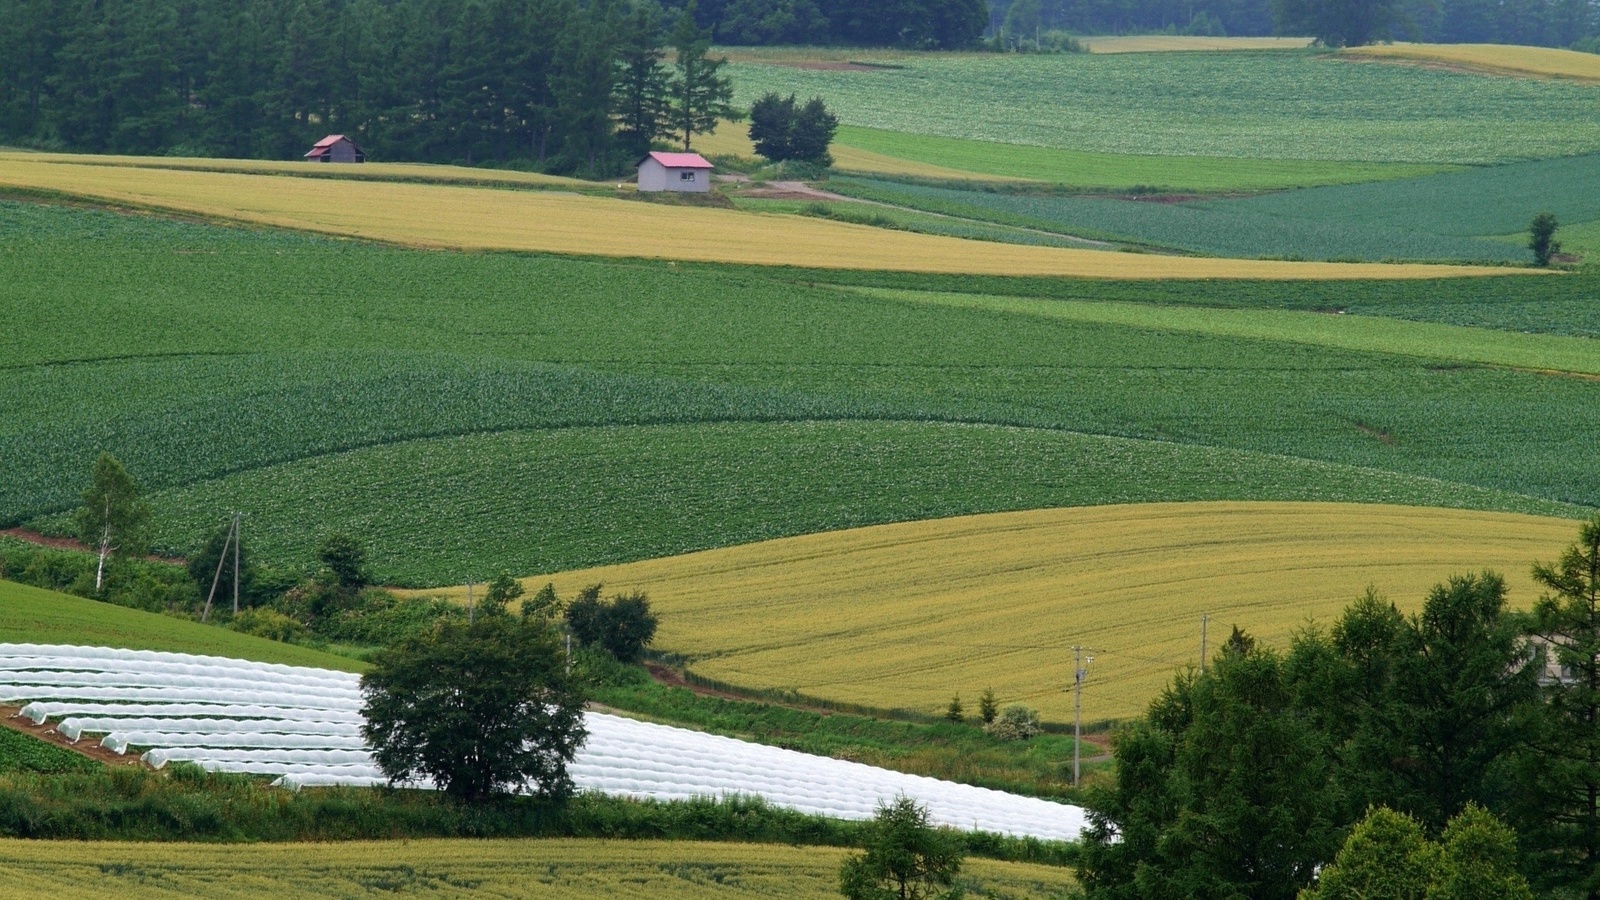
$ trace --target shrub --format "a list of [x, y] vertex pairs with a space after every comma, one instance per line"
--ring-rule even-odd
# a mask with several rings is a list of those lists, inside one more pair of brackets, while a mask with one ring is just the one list
[[272, 609], [262, 608], [258, 609], [246, 609], [232, 619], [229, 627], [236, 631], [285, 643], [297, 643], [306, 639], [310, 634], [304, 625], [292, 618]]
[[1010, 704], [1002, 710], [996, 720], [986, 726], [985, 730], [993, 736], [1005, 740], [1027, 740], [1041, 733], [1042, 729], [1040, 725], [1038, 712], [1020, 704]]

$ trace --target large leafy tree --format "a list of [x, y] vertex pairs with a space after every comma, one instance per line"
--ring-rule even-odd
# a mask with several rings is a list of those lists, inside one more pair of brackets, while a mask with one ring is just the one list
[[116, 555], [141, 555], [148, 550], [151, 512], [147, 503], [140, 498], [137, 486], [121, 462], [109, 453], [101, 452], [94, 465], [90, 487], [82, 494], [83, 505], [74, 516], [75, 529], [80, 539], [95, 550], [97, 557], [95, 589], [102, 590], [107, 561]]
[[690, 151], [693, 135], [714, 133], [719, 120], [733, 116], [731, 80], [720, 73], [727, 59], [708, 55], [711, 45], [709, 32], [700, 28], [695, 22], [696, 0], [691, 0], [679, 16], [670, 39], [670, 45], [675, 52], [674, 73], [670, 85], [670, 123], [674, 132], [683, 136], [684, 151]]
[[1470, 805], [1448, 823], [1439, 842], [1429, 842], [1415, 819], [1384, 807], [1373, 808], [1351, 832], [1332, 864], [1321, 872], [1315, 887], [1301, 894], [1301, 900], [1495, 900], [1530, 900], [1534, 896], [1525, 878], [1517, 871], [1516, 832], [1479, 806]]
[[506, 792], [523, 791], [562, 800], [574, 789], [566, 768], [584, 739], [582, 690], [567, 672], [566, 660], [555, 632], [542, 620], [512, 615], [490, 603], [472, 623], [450, 622], [379, 653], [362, 679], [365, 724], [361, 728], [379, 766], [395, 784], [428, 778], [449, 795], [469, 801], [481, 801]]

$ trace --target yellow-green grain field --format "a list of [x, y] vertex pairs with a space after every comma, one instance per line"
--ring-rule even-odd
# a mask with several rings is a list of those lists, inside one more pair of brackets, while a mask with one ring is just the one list
[[1179, 257], [993, 243], [896, 231], [806, 217], [760, 214], [728, 209], [651, 203], [557, 192], [141, 168], [54, 162], [45, 156], [0, 158], [0, 190], [74, 198], [428, 248], [523, 251], [746, 264], [950, 273], [1131, 278], [1351, 279], [1459, 277], [1543, 270], [1436, 265], [1350, 264]]
[[[41, 898], [81, 894], [131, 900], [190, 897], [230, 900], [392, 897], [582, 900], [601, 897], [664, 900], [765, 897], [836, 899], [838, 867], [848, 850], [751, 844], [585, 840], [446, 840], [250, 845], [52, 842], [0, 840], [0, 898]], [[1044, 898], [1065, 896], [1074, 881], [1066, 869], [971, 859], [962, 868], [972, 897]]]
[[1577, 524], [1568, 520], [1486, 512], [1378, 505], [1269, 502], [1214, 502], [1128, 505], [1044, 510], [915, 522], [820, 534], [526, 580], [531, 590], [551, 580], [564, 598], [597, 581], [610, 591], [646, 590], [661, 618], [656, 648], [688, 657], [691, 671], [742, 687], [787, 690], [835, 701], [937, 712], [958, 692], [969, 703], [991, 685], [1003, 702], [1023, 701], [1058, 723], [1071, 720], [1072, 646], [1094, 647], [1083, 713], [1091, 721], [1136, 716], [1179, 669], [1199, 661], [1202, 615], [1208, 615], [1212, 649], [1236, 623], [1269, 644], [1281, 645], [1311, 620], [1327, 624], [1370, 585], [1408, 611], [1418, 609], [1430, 587], [1455, 574], [1492, 568], [1508, 578], [1513, 604], [1525, 607], [1538, 597], [1528, 572], [1535, 560], [1553, 561], [1576, 536]]
[[1098, 54], [1117, 53], [1245, 51], [1304, 49], [1312, 43], [1308, 37], [1244, 37], [1169, 35], [1128, 35], [1124, 36], [1099, 36], [1080, 38], [1079, 42], [1090, 52]]
[[1498, 44], [1428, 44], [1394, 43], [1344, 49], [1341, 53], [1349, 57], [1458, 67], [1507, 74], [1564, 78], [1600, 82], [1600, 55], [1564, 49]]

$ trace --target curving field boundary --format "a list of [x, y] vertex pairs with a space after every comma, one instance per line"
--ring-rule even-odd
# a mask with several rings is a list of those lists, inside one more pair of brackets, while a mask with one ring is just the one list
[[1073, 645], [1095, 648], [1083, 709], [1087, 721], [1137, 716], [1179, 669], [1199, 663], [1202, 615], [1208, 615], [1211, 650], [1238, 624], [1266, 643], [1280, 646], [1311, 620], [1326, 625], [1370, 585], [1408, 611], [1418, 609], [1429, 588], [1454, 574], [1493, 568], [1507, 577], [1514, 606], [1529, 606], [1538, 596], [1528, 573], [1534, 561], [1552, 561], [1577, 535], [1574, 521], [1531, 516], [1416, 507], [1300, 502], [1212, 502], [1140, 504], [993, 514], [862, 528], [526, 579], [531, 590], [552, 580], [562, 597], [600, 581], [607, 593], [646, 590], [662, 619], [655, 646], [688, 659], [692, 672], [731, 684], [883, 708], [906, 707], [936, 714], [958, 692], [969, 707], [983, 689], [992, 686], [1003, 703], [1021, 701], [1039, 709], [1047, 720], [1071, 722]]
[[1303, 280], [1431, 278], [1523, 273], [1541, 270], [1435, 265], [1350, 264], [1155, 256], [1104, 251], [1001, 244], [894, 231], [804, 217], [763, 215], [727, 209], [656, 204], [552, 192], [504, 191], [483, 188], [105, 166], [13, 157], [0, 159], [0, 191], [79, 199], [426, 248], [517, 251], [818, 268], [1133, 279], [1192, 278]]

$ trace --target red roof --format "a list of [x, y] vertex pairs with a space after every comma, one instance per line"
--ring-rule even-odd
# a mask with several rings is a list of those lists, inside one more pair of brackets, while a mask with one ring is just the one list
[[647, 157], [655, 160], [665, 167], [672, 168], [711, 169], [715, 167], [697, 153], [650, 152]]
[[340, 134], [329, 135], [318, 142], [313, 146], [312, 150], [325, 149], [340, 141], [345, 139], [345, 135]]

